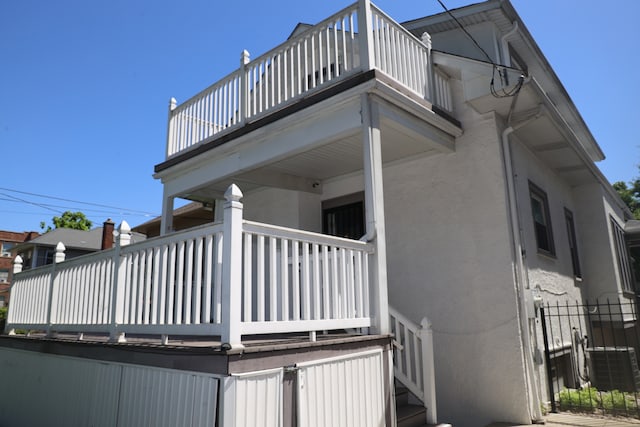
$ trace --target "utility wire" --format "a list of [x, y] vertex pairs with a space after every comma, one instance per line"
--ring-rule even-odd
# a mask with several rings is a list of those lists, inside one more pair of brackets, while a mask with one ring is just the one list
[[[0, 194], [11, 199], [8, 200], [15, 201], [16, 201], [33, 205], [46, 209], [59, 214], [62, 213], [58, 210], [56, 210], [47, 206], [47, 205], [37, 203], [22, 199], [19, 198], [5, 193], [0, 193]], [[15, 200], [10, 200], [13, 199]]]
[[466, 35], [475, 45], [485, 56], [490, 63], [494, 66], [496, 65], [491, 58], [487, 53], [479, 44], [475, 39], [466, 29], [462, 24], [445, 5], [441, 0], [437, 0], [438, 2], [446, 12], [457, 24], [460, 28]]
[[[47, 207], [54, 208], [58, 208], [66, 210], [82, 210], [84, 213], [93, 212], [97, 214], [104, 214], [123, 215], [140, 216], [149, 217], [151, 214], [134, 213], [129, 210], [110, 210], [73, 207], [66, 205], [60, 205], [45, 203], [37, 204], [37, 206], [47, 209]], [[28, 201], [24, 201], [3, 193], [0, 193], [0, 195], [8, 196], [13, 198], [8, 198], [0, 197], [0, 200], [20, 203], [24, 203], [35, 204]]]
[[[501, 70], [499, 69], [499, 65], [495, 63], [484, 49], [480, 45], [472, 35], [468, 32], [464, 26], [445, 5], [442, 0], [437, 0], [438, 2], [449, 16], [455, 21], [458, 26], [472, 42], [484, 55], [493, 68], [492, 72], [492, 76], [490, 84], [490, 91], [492, 95], [497, 98], [503, 98], [512, 97], [519, 93], [524, 83], [524, 78], [520, 78], [514, 88], [508, 91], [503, 88], [509, 84], [506, 75], [506, 67]], [[495, 76], [497, 71], [502, 88], [503, 89], [495, 90]]]
[[[87, 202], [80, 201], [58, 197], [11, 189], [7, 188], [0, 187], [0, 190], [15, 193], [50, 199], [80, 204], [105, 208], [112, 209], [119, 211], [124, 211], [134, 213], [138, 213], [142, 215], [146, 215], [157, 216], [157, 214], [151, 212], [139, 210], [123, 208], [109, 205]], [[0, 194], [31, 204], [38, 206], [45, 207], [37, 203], [24, 200], [18, 198], [7, 194], [0, 193]]]

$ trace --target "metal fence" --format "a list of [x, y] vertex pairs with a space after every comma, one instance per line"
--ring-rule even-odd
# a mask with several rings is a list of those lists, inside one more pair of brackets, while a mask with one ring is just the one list
[[637, 356], [640, 350], [640, 339], [636, 301], [605, 301], [544, 304], [540, 310], [545, 353], [546, 376], [550, 403], [552, 412], [565, 411], [595, 413], [640, 418], [640, 373]]

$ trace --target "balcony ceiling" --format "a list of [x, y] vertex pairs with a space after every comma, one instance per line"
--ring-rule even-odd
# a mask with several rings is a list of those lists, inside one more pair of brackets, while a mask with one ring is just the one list
[[[321, 193], [323, 181], [333, 178], [358, 172], [363, 169], [363, 135], [361, 127], [357, 126], [348, 133], [326, 141], [321, 144], [314, 144], [313, 148], [289, 155], [247, 171], [213, 181], [182, 196], [190, 200], [207, 201], [220, 197], [231, 183], [237, 183], [245, 193], [262, 187], [273, 187]], [[387, 103], [380, 107], [380, 121], [383, 164], [421, 156], [432, 156], [444, 152], [452, 152], [454, 137], [446, 134], [414, 116]]]

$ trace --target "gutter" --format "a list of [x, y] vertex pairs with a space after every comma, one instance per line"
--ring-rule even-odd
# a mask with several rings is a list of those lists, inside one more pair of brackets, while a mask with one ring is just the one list
[[[512, 247], [515, 264], [515, 287], [517, 295], [517, 309], [522, 343], [524, 350], [525, 380], [530, 417], [535, 422], [541, 421], [543, 417], [540, 406], [540, 398], [538, 390], [534, 383], [535, 379], [535, 369], [531, 344], [531, 335], [529, 325], [529, 317], [527, 311], [528, 303], [527, 292], [531, 291], [524, 261], [524, 249], [522, 243], [520, 231], [519, 211], [517, 202], [513, 163], [510, 140], [510, 135], [516, 130], [527, 125], [542, 115], [542, 108], [533, 115], [515, 125], [511, 125], [511, 116], [518, 98], [519, 92], [514, 97], [508, 116], [507, 127], [502, 133], [503, 166], [507, 184], [507, 199]], [[523, 86], [531, 81], [530, 76], [523, 81]]]

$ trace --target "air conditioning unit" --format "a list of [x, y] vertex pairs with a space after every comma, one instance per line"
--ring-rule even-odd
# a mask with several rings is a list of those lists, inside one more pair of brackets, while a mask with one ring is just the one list
[[9, 253], [2, 253], [2, 257], [11, 257], [11, 254]]
[[589, 359], [591, 383], [598, 389], [603, 391], [616, 390], [631, 392], [640, 391], [640, 371], [638, 367], [638, 363], [634, 348], [630, 347], [594, 347], [586, 349]]

